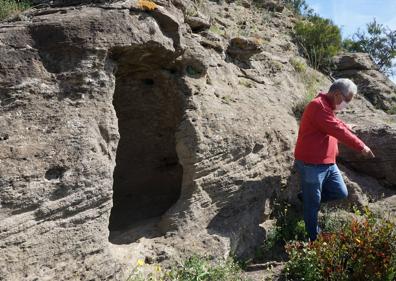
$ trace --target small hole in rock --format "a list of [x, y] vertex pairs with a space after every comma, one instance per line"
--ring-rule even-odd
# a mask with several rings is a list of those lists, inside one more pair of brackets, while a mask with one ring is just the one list
[[154, 84], [154, 80], [152, 79], [144, 79], [143, 81], [145, 85], [153, 85]]
[[55, 167], [48, 169], [45, 174], [45, 178], [48, 180], [53, 180], [61, 178], [66, 170], [66, 168], [62, 167]]
[[9, 135], [5, 133], [1, 133], [0, 136], [0, 141], [7, 140], [9, 137]]

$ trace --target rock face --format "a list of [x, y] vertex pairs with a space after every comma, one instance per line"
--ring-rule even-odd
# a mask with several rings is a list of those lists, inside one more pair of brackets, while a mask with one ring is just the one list
[[[231, 253], [244, 257], [248, 257], [266, 236], [262, 224], [270, 217], [274, 201], [283, 199], [294, 200], [297, 187], [293, 169], [293, 148], [299, 126], [291, 109], [303, 97], [306, 86], [289, 61], [298, 55], [289, 35], [291, 15], [286, 10], [271, 21], [260, 22], [264, 17], [260, 14], [255, 18], [246, 7], [235, 4], [208, 2], [206, 8], [216, 15], [214, 20], [236, 34], [225, 34], [219, 26], [200, 33], [192, 33], [184, 12], [188, 1], [157, 1], [156, 9], [147, 9], [134, 0], [112, 4], [39, 9], [27, 12], [15, 19], [0, 25], [0, 90], [1, 112], [0, 159], [2, 165], [0, 183], [0, 280], [124, 280], [138, 258], [151, 262], [169, 263], [192, 253], [210, 254], [217, 257], [225, 257]], [[249, 55], [249, 63], [242, 63], [227, 53], [226, 41], [232, 49], [238, 31], [236, 20], [243, 13], [250, 22], [260, 23], [261, 33], [267, 36]], [[386, 126], [381, 114], [361, 96], [356, 109], [378, 116], [377, 128]], [[356, 121], [367, 129], [371, 126], [372, 117]], [[386, 130], [394, 141], [394, 119]], [[385, 173], [386, 182], [395, 183], [388, 168]], [[319, 81], [328, 86], [330, 81], [317, 74]], [[216, 48], [207, 43], [209, 38], [216, 38]], [[357, 117], [356, 112], [346, 113], [346, 119]]]
[[378, 71], [378, 69], [372, 61], [368, 54], [364, 53], [347, 53], [336, 57], [334, 60], [335, 66], [335, 71], [334, 76], [339, 77], [350, 78], [357, 84], [359, 89], [370, 102], [378, 108], [392, 113], [396, 112], [396, 85], [389, 80], [385, 75]]
[[396, 189], [396, 176], [394, 168], [396, 164], [396, 145], [389, 145], [392, 144], [396, 144], [396, 134], [395, 127], [385, 126], [381, 126], [377, 128], [376, 127], [362, 128], [356, 132], [363, 141], [370, 147], [375, 147], [375, 152], [376, 158], [370, 161], [363, 159], [363, 157], [349, 150], [342, 151], [341, 156], [342, 154], [341, 160], [355, 170], [359, 171], [359, 172], [370, 176], [378, 180], [383, 186]]

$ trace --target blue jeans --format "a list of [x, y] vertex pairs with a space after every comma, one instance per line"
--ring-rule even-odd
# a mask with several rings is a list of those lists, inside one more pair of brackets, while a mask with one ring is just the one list
[[339, 170], [336, 164], [307, 164], [299, 160], [295, 160], [295, 164], [300, 175], [301, 186], [303, 197], [303, 209], [305, 226], [311, 241], [315, 241], [320, 230], [318, 224], [318, 214], [321, 201], [322, 203], [345, 198], [349, 195], [346, 186]]

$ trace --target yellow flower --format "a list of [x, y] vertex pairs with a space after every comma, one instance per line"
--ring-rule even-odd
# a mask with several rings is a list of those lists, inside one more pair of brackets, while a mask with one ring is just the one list
[[139, 266], [143, 266], [145, 263], [143, 259], [138, 259], [137, 264]]
[[160, 272], [161, 272], [161, 266], [160, 265], [156, 265], [155, 267], [155, 271]]

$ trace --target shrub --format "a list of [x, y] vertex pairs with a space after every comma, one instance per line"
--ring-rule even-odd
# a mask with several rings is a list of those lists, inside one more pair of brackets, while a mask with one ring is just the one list
[[308, 247], [308, 243], [299, 241], [295, 241], [286, 245], [286, 250], [289, 256], [289, 260], [286, 265], [285, 270], [285, 274], [286, 280], [296, 280], [313, 281], [317, 281], [322, 280], [322, 273], [321, 268], [319, 265], [319, 260], [316, 251]]
[[31, 7], [31, 3], [28, 1], [23, 1], [25, 0], [20, 1], [16, 0], [0, 0], [0, 20], [3, 20], [10, 16], [15, 15]]
[[286, 266], [286, 275], [289, 280], [311, 280], [358, 281], [362, 280], [379, 281], [391, 281], [396, 279], [396, 225], [388, 220], [377, 218], [369, 213], [362, 218], [353, 220], [345, 226], [337, 233], [328, 233], [325, 235], [319, 235], [318, 239], [311, 243], [306, 243], [296, 242], [288, 244], [286, 248], [290, 258]]
[[315, 69], [321, 70], [325, 72], [329, 72], [332, 57], [338, 53], [341, 49], [341, 35], [340, 30], [337, 26], [333, 24], [331, 20], [322, 18], [318, 16], [313, 16], [305, 20], [300, 21], [295, 25], [294, 32], [294, 37], [304, 57], [306, 57], [310, 65]]

